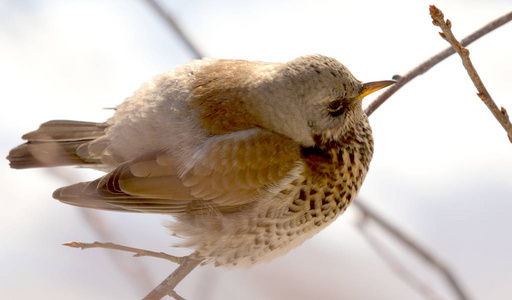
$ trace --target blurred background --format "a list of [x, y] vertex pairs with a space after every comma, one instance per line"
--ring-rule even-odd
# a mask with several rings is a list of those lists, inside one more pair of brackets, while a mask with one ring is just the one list
[[[399, 91], [370, 117], [375, 139], [375, 157], [359, 198], [434, 254], [452, 270], [472, 299], [509, 299], [512, 295], [512, 147], [504, 131], [479, 98], [458, 57], [452, 56]], [[0, 4], [0, 79], [2, 91], [0, 117], [0, 152], [5, 157], [10, 149], [22, 142], [20, 136], [52, 118], [102, 122], [110, 117], [115, 106], [131, 95], [144, 81], [193, 59], [193, 55], [145, 1], [3, 0]], [[448, 46], [431, 23], [427, 5], [436, 4], [452, 22], [455, 35], [460, 39], [511, 9], [510, 0], [390, 1], [294, 1], [272, 0], [246, 1], [216, 0], [159, 1], [179, 23], [202, 52], [211, 57], [271, 61], [286, 61], [302, 55], [318, 53], [334, 57], [346, 65], [362, 81], [384, 80], [405, 72]], [[176, 268], [172, 263], [152, 258], [132, 258], [130, 254], [100, 249], [81, 251], [61, 246], [63, 242], [78, 240], [89, 242], [100, 240], [174, 254], [185, 254], [190, 251], [170, 247], [174, 241], [163, 226], [167, 216], [98, 212], [94, 214], [54, 201], [50, 195], [56, 188], [77, 181], [94, 179], [102, 175], [96, 171], [66, 168], [12, 171], [5, 160], [0, 166], [0, 182], [3, 193], [0, 214], [0, 293], [2, 299], [140, 299]], [[370, 246], [357, 227], [362, 215], [353, 206], [330, 227], [285, 256], [249, 269], [224, 270], [208, 266], [197, 269], [175, 289], [186, 299], [425, 299], [456, 299], [440, 275], [401, 247], [384, 232], [370, 223], [367, 227], [390, 253], [424, 284], [422, 293], [405, 283]], [[495, 101], [512, 112], [512, 24], [508, 24], [470, 45], [471, 58]]]

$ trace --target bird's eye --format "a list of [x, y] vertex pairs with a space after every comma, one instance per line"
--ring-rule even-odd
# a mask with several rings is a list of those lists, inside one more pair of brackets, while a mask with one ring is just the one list
[[338, 99], [338, 100], [331, 101], [328, 105], [328, 109], [329, 115], [333, 117], [337, 117], [343, 114], [345, 110], [345, 106], [342, 99]]
[[342, 104], [340, 100], [335, 100], [329, 103], [329, 110], [334, 111], [336, 111], [340, 109], [342, 105], [340, 104]]

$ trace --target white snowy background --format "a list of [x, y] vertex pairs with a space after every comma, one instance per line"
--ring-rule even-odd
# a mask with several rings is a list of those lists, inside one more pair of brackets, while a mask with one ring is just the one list
[[[512, 293], [512, 146], [502, 128], [479, 99], [457, 56], [453, 56], [402, 89], [370, 117], [376, 144], [374, 160], [360, 196], [377, 211], [435, 254], [453, 270], [473, 299], [510, 299]], [[22, 142], [20, 136], [52, 118], [103, 122], [113, 111], [102, 109], [116, 106], [147, 80], [191, 59], [191, 55], [176, 36], [144, 1], [4, 0], [0, 2], [0, 153], [5, 157], [11, 148]], [[394, 74], [402, 74], [449, 45], [438, 36], [428, 13], [428, 4], [435, 4], [452, 20], [454, 32], [460, 39], [492, 19], [512, 9], [510, 0], [368, 1], [319, 0], [315, 1], [243, 1], [225, 0], [219, 1], [159, 1], [170, 11], [201, 50], [212, 57], [270, 61], [286, 61], [302, 55], [318, 53], [334, 57], [342, 62], [362, 81], [390, 79]], [[89, 242], [100, 240], [171, 253], [188, 253], [170, 246], [173, 242], [162, 225], [167, 216], [96, 212], [97, 224], [109, 229], [111, 236], [97, 236], [80, 210], [51, 199], [52, 191], [68, 182], [46, 170], [10, 170], [5, 159], [0, 166], [1, 203], [0, 216], [0, 299], [140, 299], [170, 273], [175, 266], [165, 261], [151, 258], [132, 258], [130, 254], [98, 249], [81, 251], [61, 246], [63, 242], [78, 240]], [[251, 269], [222, 270], [208, 266], [197, 269], [177, 287], [177, 292], [188, 299], [424, 299], [395, 275], [367, 243], [356, 228], [360, 215], [353, 207], [328, 228], [287, 255]], [[512, 112], [512, 24], [508, 24], [470, 45], [471, 58], [494, 99]], [[423, 280], [443, 299], [455, 299], [439, 275], [392, 242], [385, 242], [413, 273]], [[56, 170], [73, 181], [94, 179], [102, 173], [86, 170], [65, 168]]]

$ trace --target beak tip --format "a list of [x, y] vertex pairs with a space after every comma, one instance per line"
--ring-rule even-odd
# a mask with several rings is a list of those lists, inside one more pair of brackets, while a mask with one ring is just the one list
[[363, 88], [362, 92], [359, 96], [358, 98], [361, 99], [368, 95], [386, 87], [394, 84], [398, 82], [395, 80], [384, 80], [382, 81], [377, 81], [365, 83], [363, 84]]

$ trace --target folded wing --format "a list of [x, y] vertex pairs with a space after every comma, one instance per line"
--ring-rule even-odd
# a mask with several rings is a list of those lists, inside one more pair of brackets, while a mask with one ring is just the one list
[[226, 213], [238, 212], [255, 201], [257, 194], [288, 175], [300, 160], [299, 146], [290, 139], [274, 133], [257, 129], [252, 129], [213, 137], [190, 155], [190, 160], [185, 162], [177, 162], [172, 152], [165, 151], [154, 152], [124, 163], [104, 176], [94, 181], [76, 184], [56, 190], [53, 197], [63, 202], [78, 206], [108, 210], [168, 214], [202, 214], [215, 212]]

